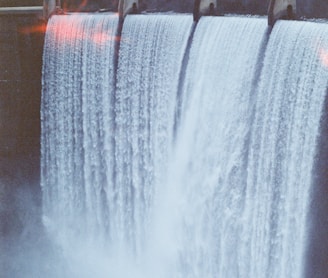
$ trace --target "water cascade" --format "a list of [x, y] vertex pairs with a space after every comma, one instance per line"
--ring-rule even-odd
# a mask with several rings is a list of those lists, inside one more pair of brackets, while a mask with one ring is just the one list
[[[307, 220], [308, 205], [311, 197], [312, 175], [312, 168], [314, 161], [321, 114], [326, 93], [328, 76], [327, 65], [322, 57], [328, 46], [327, 35], [328, 29], [326, 25], [300, 22], [279, 22], [271, 35], [266, 54], [262, 76], [260, 83], [250, 148], [248, 172], [250, 173], [248, 181], [253, 187], [248, 193], [251, 204], [250, 208], [252, 221], [252, 229], [257, 232], [257, 239], [253, 238], [252, 254], [258, 253], [257, 258], [265, 268], [265, 272], [268, 277], [302, 277], [306, 244]], [[255, 268], [251, 271], [257, 276], [264, 271], [259, 268]], [[262, 221], [262, 232], [258, 229]]]
[[202, 18], [197, 26], [191, 48], [182, 103], [182, 117], [176, 145], [176, 163], [173, 167], [180, 193], [179, 200], [180, 223], [184, 223], [181, 228], [181, 247], [183, 251], [181, 255], [181, 265], [185, 266], [182, 277], [247, 277], [246, 260], [247, 254], [245, 249], [246, 239], [244, 235], [247, 223], [243, 220], [244, 208], [247, 186], [247, 159], [253, 107], [256, 101], [256, 96], [254, 80], [259, 69], [258, 61], [266, 41], [267, 26], [264, 19], [234, 18], [206, 18]]
[[184, 55], [193, 24], [191, 16], [155, 15], [141, 16], [129, 16], [125, 19], [120, 50], [115, 108], [116, 116], [115, 142], [116, 172], [117, 198], [116, 213], [119, 235], [116, 241], [128, 244], [138, 256], [147, 245], [148, 241], [155, 233], [152, 229], [155, 204], [165, 183], [170, 154], [172, 150], [175, 118], [180, 76]]
[[270, 35], [264, 18], [232, 17], [202, 17], [194, 28], [191, 15], [130, 15], [125, 18], [121, 36], [118, 37], [118, 17], [112, 14], [53, 16], [49, 21], [44, 48], [42, 114], [41, 182], [43, 193], [43, 221], [50, 237], [66, 262], [66, 277], [152, 277], [169, 278], [251, 277], [302, 278], [306, 257], [308, 218], [316, 145], [328, 78], [328, 27], [324, 24], [301, 22], [277, 22]]
[[[85, 277], [77, 273], [72, 257], [80, 264], [79, 256], [83, 257], [87, 254], [80, 246], [83, 239], [85, 245], [90, 244], [94, 245], [101, 244], [107, 236], [107, 212], [104, 200], [114, 187], [113, 178], [114, 165], [113, 156], [113, 140], [114, 118], [113, 97], [115, 89], [115, 73], [114, 69], [115, 45], [118, 22], [118, 17], [113, 15], [70, 15], [58, 17], [52, 17], [48, 24], [45, 44], [43, 74], [43, 87], [41, 117], [42, 121], [41, 152], [42, 159], [41, 168], [41, 184], [43, 191], [43, 211], [45, 224], [55, 242], [60, 246], [64, 246], [63, 251], [73, 272], [68, 276]], [[87, 257], [86, 262], [91, 258]]]

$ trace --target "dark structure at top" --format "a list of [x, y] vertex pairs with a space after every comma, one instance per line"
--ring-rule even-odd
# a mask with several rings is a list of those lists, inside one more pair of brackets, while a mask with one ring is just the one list
[[[182, 0], [178, 1], [170, 0], [136, 0], [132, 1], [112, 0], [43, 0], [45, 6], [54, 11], [56, 7], [61, 9], [66, 12], [89, 12], [110, 11], [117, 12], [124, 6], [125, 13], [148, 12], [166, 12], [170, 11], [177, 12], [193, 13], [196, 21], [202, 15], [240, 14], [247, 14], [268, 15], [269, 25], [273, 25], [277, 19], [316, 18], [326, 18], [328, 13], [328, 2], [325, 0], [239, 0]], [[0, 4], [7, 1], [11, 3], [16, 2], [11, 0], [0, 0]], [[41, 0], [26, 0], [34, 3]], [[133, 9], [130, 7], [132, 2]]]
[[271, 0], [269, 4], [268, 13], [268, 25], [273, 26], [275, 22], [279, 19], [283, 19], [290, 20], [297, 19], [296, 8], [296, 0]]

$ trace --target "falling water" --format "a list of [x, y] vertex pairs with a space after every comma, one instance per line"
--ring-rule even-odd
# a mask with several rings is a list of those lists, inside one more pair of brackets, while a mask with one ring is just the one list
[[[87, 247], [83, 248], [89, 244], [96, 247], [104, 243], [108, 232], [107, 220], [109, 216], [105, 206], [107, 195], [111, 193], [113, 186], [113, 126], [113, 97], [115, 89], [114, 76], [114, 56], [118, 16], [107, 15], [81, 15], [53, 16], [49, 22], [46, 36], [44, 56], [42, 107], [41, 113], [42, 125], [41, 152], [42, 159], [41, 168], [41, 184], [43, 191], [43, 200], [44, 222], [51, 236], [60, 247], [69, 265], [74, 270], [67, 276], [74, 277], [90, 277], [88, 272], [80, 266], [75, 267], [74, 263], [87, 265], [93, 263], [93, 255]], [[80, 257], [85, 258], [81, 264]]]
[[249, 257], [248, 266], [250, 277], [302, 277], [306, 244], [306, 233], [309, 226], [306, 218], [311, 192], [312, 169], [314, 162], [320, 119], [327, 88], [328, 74], [328, 69], [322, 53], [327, 53], [328, 45], [327, 35], [328, 30], [327, 25], [302, 22], [278, 22], [271, 35], [267, 50], [256, 103], [255, 119], [253, 123], [248, 165], [247, 190], [245, 194], [245, 219], [248, 224], [246, 238], [249, 243], [248, 250]]
[[153, 205], [157, 190], [165, 178], [165, 171], [173, 141], [173, 131], [181, 68], [187, 43], [193, 26], [192, 15], [174, 16], [170, 15], [128, 16], [125, 20], [120, 43], [116, 93], [114, 86], [114, 64], [115, 37], [117, 26], [117, 18], [112, 16], [78, 16], [54, 17], [49, 23], [45, 45], [44, 68], [44, 81], [42, 117], [43, 122], [42, 155], [42, 185], [44, 193], [44, 216], [45, 222], [68, 258], [74, 276], [87, 277], [88, 268], [96, 268], [101, 277], [107, 273], [115, 273], [122, 278], [130, 275], [126, 265], [134, 269], [133, 277], [137, 276], [136, 272], [139, 264], [144, 263]]
[[44, 223], [48, 232], [67, 264], [67, 277], [178, 277], [251, 277], [302, 278], [307, 241], [307, 214], [309, 209], [316, 144], [328, 77], [328, 27], [323, 24], [299, 22], [278, 22], [269, 36], [265, 18], [228, 17], [220, 18], [202, 17], [193, 31], [192, 15], [134, 15], [125, 17], [121, 36], [118, 61], [116, 70], [115, 53], [118, 43], [118, 19], [114, 14], [54, 16], [49, 20], [45, 44], [43, 74], [41, 160], [41, 183], [43, 191]]
[[321, 112], [326, 92], [328, 73], [323, 54], [327, 48], [327, 26], [296, 22], [279, 22], [271, 34], [266, 50], [260, 79], [255, 76], [258, 58], [261, 53], [261, 43], [265, 38], [265, 25], [262, 20], [230, 18], [222, 19], [201, 19], [196, 29], [188, 67], [185, 98], [184, 117], [177, 142], [176, 157], [172, 172], [178, 175], [175, 186], [180, 186], [178, 207], [179, 213], [181, 254], [180, 255], [181, 277], [302, 277], [306, 244], [306, 218], [311, 191], [312, 168]]
[[164, 183], [169, 154], [171, 150], [173, 141], [173, 131], [179, 83], [180, 72], [188, 40], [192, 27], [192, 19], [190, 15], [182, 16], [160, 15], [128, 16], [125, 20], [122, 35], [119, 62], [116, 101], [115, 105], [116, 119], [115, 141], [116, 145], [116, 183], [118, 187], [116, 192], [118, 201], [116, 208], [117, 226], [118, 236], [127, 244], [135, 244], [134, 249], [138, 254], [145, 247], [144, 243], [148, 238], [154, 200], [158, 190]]
[[243, 265], [248, 256], [243, 247], [247, 243], [243, 234], [248, 224], [244, 220], [244, 208], [247, 186], [247, 160], [253, 109], [256, 99], [255, 82], [259, 68], [258, 61], [262, 54], [262, 48], [265, 44], [267, 29], [265, 19], [233, 18], [209, 18], [201, 18], [197, 26], [192, 44], [187, 71], [183, 105], [182, 121], [177, 140], [175, 164], [172, 170], [176, 176], [173, 182], [179, 189], [180, 198], [178, 204], [180, 236], [179, 244], [182, 251], [180, 255], [180, 277], [251, 277]]

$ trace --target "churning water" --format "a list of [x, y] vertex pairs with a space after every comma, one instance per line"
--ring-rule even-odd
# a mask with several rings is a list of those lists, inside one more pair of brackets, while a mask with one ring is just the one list
[[204, 17], [194, 26], [191, 15], [134, 15], [126, 17], [121, 34], [118, 30], [118, 19], [116, 14], [53, 16], [49, 22], [45, 41], [43, 70], [41, 184], [43, 191], [43, 220], [50, 237], [66, 263], [64, 272], [67, 277], [162, 277], [201, 278], [263, 277], [302, 278], [307, 244], [308, 213], [316, 145], [328, 78], [328, 27], [324, 24], [297, 22], [278, 22], [269, 35], [265, 19], [229, 17], [222, 18]]

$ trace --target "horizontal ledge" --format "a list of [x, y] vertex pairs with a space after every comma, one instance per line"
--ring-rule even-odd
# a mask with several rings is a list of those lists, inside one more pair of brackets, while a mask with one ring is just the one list
[[0, 15], [13, 14], [36, 14], [43, 13], [43, 7], [41, 6], [24, 6], [20, 7], [0, 7]]

